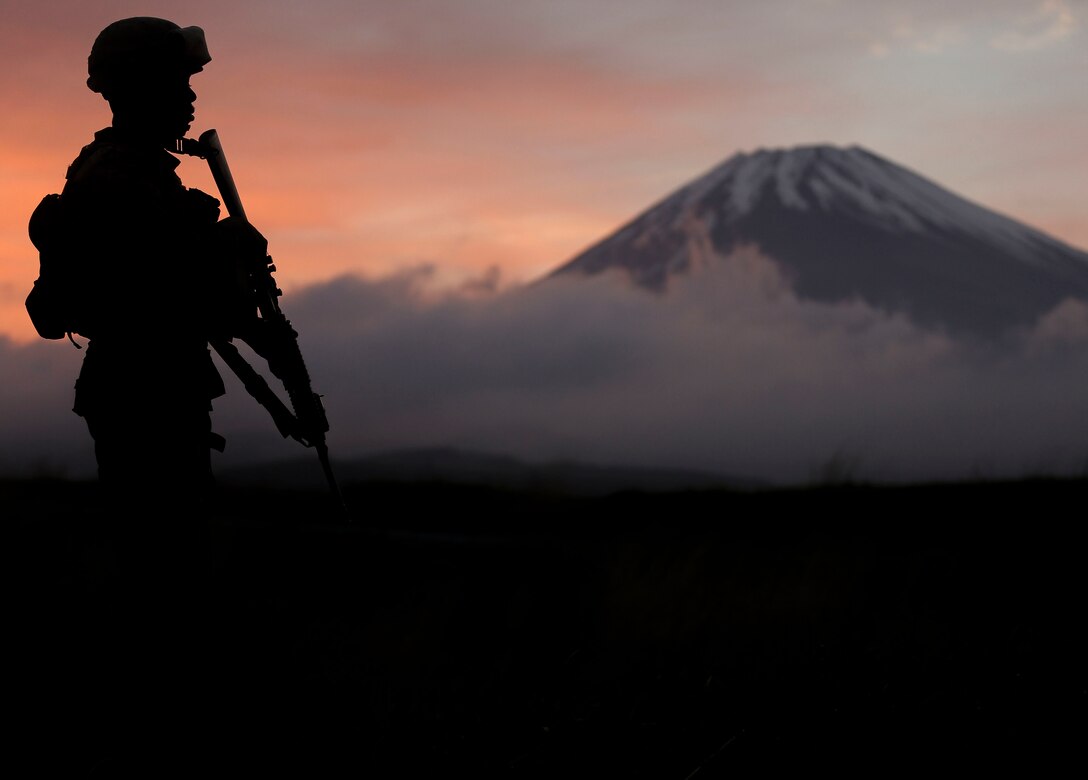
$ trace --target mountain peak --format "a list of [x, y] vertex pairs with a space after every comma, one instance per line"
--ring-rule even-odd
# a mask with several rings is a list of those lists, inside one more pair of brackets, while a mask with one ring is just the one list
[[[897, 230], [922, 231], [929, 225], [942, 225], [948, 223], [950, 206], [958, 219], [964, 218], [971, 205], [918, 175], [858, 145], [843, 147], [822, 144], [780, 149], [759, 149], [750, 153], [739, 152], [685, 188], [688, 203], [718, 197], [725, 206], [725, 216], [733, 220], [752, 212], [764, 198], [773, 197], [784, 207], [804, 211], [852, 210], [857, 218], [876, 222]], [[970, 218], [979, 219], [983, 210], [976, 208]]]
[[859, 145], [815, 144], [739, 152], [681, 188], [554, 272], [594, 274], [612, 267], [625, 270], [639, 286], [662, 290], [674, 275], [691, 272], [700, 265], [694, 253], [709, 242], [716, 257], [728, 257], [737, 246], [754, 245], [779, 266], [799, 296], [827, 302], [862, 299], [879, 308], [904, 312], [923, 325], [988, 333], [1027, 324], [1068, 296], [1088, 297], [1088, 254], [954, 193], [916, 173]]

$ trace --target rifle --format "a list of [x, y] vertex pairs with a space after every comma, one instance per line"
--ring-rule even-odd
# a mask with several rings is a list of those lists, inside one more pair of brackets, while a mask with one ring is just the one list
[[[271, 372], [282, 381], [293, 408], [288, 408], [263, 378], [241, 355], [231, 339], [215, 339], [209, 343], [244, 384], [245, 388], [270, 414], [280, 433], [316, 450], [331, 491], [343, 511], [346, 507], [331, 467], [325, 435], [330, 429], [320, 395], [312, 390], [310, 378], [298, 344], [298, 335], [280, 308], [278, 300], [282, 294], [272, 274], [276, 269], [271, 257], [267, 255], [251, 265], [247, 275], [260, 317], [269, 336], [267, 358]], [[177, 141], [176, 152], [206, 159], [229, 216], [248, 221], [216, 129], [210, 129], [201, 134], [198, 139], [182, 138]]]

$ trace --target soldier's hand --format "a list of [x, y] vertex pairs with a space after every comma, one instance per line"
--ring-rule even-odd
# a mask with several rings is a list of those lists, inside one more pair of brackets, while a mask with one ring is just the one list
[[236, 217], [229, 216], [216, 223], [216, 238], [220, 248], [226, 254], [240, 259], [247, 258], [264, 258], [267, 254], [268, 240], [252, 225], [246, 221]]
[[217, 223], [221, 215], [220, 200], [196, 188], [188, 188], [184, 190], [182, 203], [186, 219], [201, 225]]

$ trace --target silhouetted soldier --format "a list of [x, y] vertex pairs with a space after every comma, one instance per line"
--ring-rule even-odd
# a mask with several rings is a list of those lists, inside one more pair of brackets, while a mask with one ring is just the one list
[[70, 166], [62, 196], [69, 235], [74, 237], [83, 291], [78, 301], [80, 332], [91, 339], [76, 388], [75, 412], [85, 418], [95, 442], [100, 481], [121, 497], [139, 496], [158, 523], [167, 519], [160, 511], [203, 495], [210, 482], [211, 400], [225, 391], [211, 358], [207, 339], [231, 327], [225, 296], [229, 295], [223, 232], [218, 199], [184, 186], [174, 172], [179, 160], [166, 150], [187, 132], [193, 119], [195, 95], [188, 81], [210, 61], [202, 30], [152, 18], [132, 18], [109, 25], [96, 39], [88, 60], [88, 86], [108, 101], [114, 116], [112, 126], [100, 131]]
[[69, 302], [74, 331], [90, 340], [76, 386], [74, 411], [85, 419], [94, 442], [99, 479], [118, 527], [121, 583], [128, 596], [128, 632], [113, 650], [123, 653], [134, 675], [134, 690], [167, 677], [180, 685], [200, 675], [201, 664], [186, 655], [203, 653], [202, 611], [207, 605], [202, 580], [208, 547], [206, 502], [212, 482], [210, 448], [218, 442], [211, 429], [211, 401], [225, 392], [209, 351], [209, 339], [234, 337], [248, 315], [234, 262], [243, 255], [266, 251], [263, 236], [245, 222], [221, 217], [218, 199], [184, 186], [175, 172], [179, 160], [168, 151], [192, 126], [196, 96], [188, 82], [211, 60], [202, 29], [141, 16], [112, 23], [97, 36], [88, 58], [88, 86], [107, 100], [113, 113], [112, 126], [98, 132], [69, 167], [55, 222], [37, 231], [56, 233], [34, 243], [64, 246], [77, 293]]
[[62, 233], [77, 294], [68, 301], [75, 330], [90, 340], [76, 387], [74, 411], [85, 419], [94, 441], [100, 481], [120, 514], [132, 520], [135, 531], [156, 529], [172, 524], [191, 530], [202, 516], [201, 505], [212, 482], [210, 447], [218, 441], [211, 431], [211, 401], [225, 392], [208, 347], [210, 337], [231, 337], [244, 314], [243, 294], [233, 267], [235, 248], [248, 240], [250, 252], [264, 252], [264, 238], [244, 222], [221, 217], [218, 199], [184, 186], [174, 171], [180, 161], [169, 152], [193, 122], [195, 94], [188, 83], [210, 60], [202, 29], [140, 16], [111, 24], [97, 36], [88, 58], [88, 86], [107, 100], [113, 113], [112, 126], [98, 132], [69, 167], [54, 231]]

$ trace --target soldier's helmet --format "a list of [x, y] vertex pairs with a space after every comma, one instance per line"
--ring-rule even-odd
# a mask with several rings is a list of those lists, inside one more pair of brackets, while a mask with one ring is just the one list
[[161, 71], [183, 69], [190, 74], [200, 72], [211, 59], [201, 27], [182, 27], [168, 20], [152, 17], [132, 17], [112, 23], [101, 31], [94, 42], [88, 60], [88, 86], [93, 92], [106, 94], [113, 86], [138, 78], [145, 78]]

